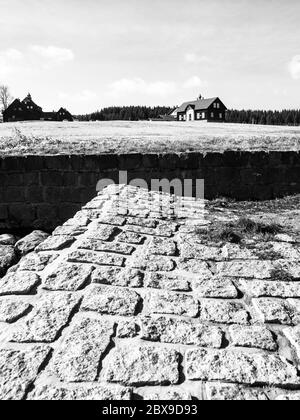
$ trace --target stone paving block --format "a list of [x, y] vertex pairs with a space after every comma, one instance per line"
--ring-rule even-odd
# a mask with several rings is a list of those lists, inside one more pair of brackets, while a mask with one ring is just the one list
[[86, 317], [87, 318], [77, 318], [72, 324], [69, 332], [61, 345], [55, 350], [49, 366], [49, 372], [57, 376], [61, 381], [72, 382], [92, 382], [96, 380], [100, 361], [110, 344], [111, 338], [114, 333], [114, 328], [115, 324], [111, 321], [102, 319], [94, 319]]
[[133, 320], [123, 320], [119, 322], [118, 321], [117, 335], [116, 333], [117, 338], [133, 338], [137, 336], [139, 332], [139, 328], [135, 321]]
[[134, 269], [124, 269], [113, 267], [102, 267], [95, 270], [92, 275], [92, 283], [112, 285], [112, 286], [127, 287], [138, 288], [143, 287], [143, 281], [144, 275], [141, 271]]
[[125, 258], [117, 255], [113, 255], [105, 253], [99, 253], [91, 251], [80, 250], [76, 250], [69, 253], [68, 256], [68, 261], [76, 263], [88, 263], [97, 265], [116, 266], [122, 267], [125, 262]]
[[242, 281], [243, 289], [250, 295], [254, 297], [262, 297], [295, 298], [300, 298], [300, 282], [292, 282], [270, 281], [265, 281], [262, 280], [258, 281]]
[[179, 246], [181, 253], [181, 257], [185, 259], [197, 259], [206, 261], [209, 260], [213, 260], [218, 261], [222, 260], [222, 250], [220, 247], [208, 246], [202, 243], [197, 241], [196, 237], [183, 236], [182, 241]]
[[216, 264], [216, 275], [227, 277], [240, 278], [263, 279], [270, 279], [275, 267], [273, 263], [269, 261], [232, 261], [230, 262], [220, 262]]
[[136, 254], [130, 262], [130, 267], [142, 270], [143, 271], [148, 271], [152, 272], [163, 271], [169, 272], [175, 270], [176, 264], [174, 260], [170, 258], [164, 256], [160, 256], [143, 254], [139, 253], [140, 254]]
[[162, 292], [151, 292], [149, 299], [149, 309], [150, 313], [157, 314], [166, 314], [183, 316], [190, 317], [196, 317], [199, 312], [199, 306], [197, 301], [191, 295], [183, 294], [171, 293], [173, 292], [160, 291]]
[[150, 401], [188, 401], [192, 400], [192, 397], [190, 393], [179, 388], [175, 387], [170, 387], [170, 389], [162, 390], [160, 390], [156, 392], [153, 390], [148, 390], [139, 392], [139, 393], [143, 398], [143, 400]]
[[46, 359], [50, 352], [50, 348], [45, 346], [34, 346], [24, 350], [0, 349], [0, 400], [20, 400], [24, 398], [27, 391], [37, 377], [40, 368]]
[[298, 357], [300, 360], [300, 327], [299, 325], [293, 328], [287, 328], [283, 331], [285, 335], [295, 349]]
[[128, 388], [118, 386], [100, 385], [94, 384], [96, 385], [79, 385], [66, 387], [66, 385], [40, 385], [30, 393], [27, 399], [35, 401], [113, 401], [130, 400], [132, 391]]
[[287, 301], [281, 299], [263, 298], [255, 299], [252, 300], [254, 307], [262, 321], [265, 323], [275, 324], [292, 325], [293, 321], [294, 311]]
[[147, 273], [145, 277], [144, 287], [149, 288], [166, 290], [175, 291], [190, 291], [190, 283], [185, 277], [178, 275], [174, 275], [172, 276], [164, 274], [152, 273]]
[[122, 384], [131, 386], [154, 385], [160, 385], [177, 384], [179, 380], [179, 355], [175, 350], [159, 347], [159, 348], [138, 345], [134, 346], [130, 345], [114, 348], [105, 361], [104, 372], [104, 379], [109, 382]]
[[231, 337], [232, 341], [232, 345], [242, 347], [256, 348], [271, 351], [275, 351], [279, 348], [270, 330], [265, 327], [257, 326], [244, 326], [234, 325], [229, 328], [229, 333]]
[[173, 240], [171, 240], [164, 238], [160, 238], [154, 237], [149, 244], [148, 251], [149, 254], [152, 255], [173, 256], [175, 256], [177, 251], [176, 244]]
[[80, 301], [80, 297], [67, 293], [50, 293], [52, 294], [42, 296], [37, 304], [28, 316], [18, 324], [15, 330], [11, 333], [10, 341], [21, 343], [34, 343], [38, 342], [49, 343], [54, 342], [61, 331], [67, 324], [72, 313]]
[[197, 321], [197, 322], [178, 319], [163, 317], [157, 318], [143, 317], [141, 320], [141, 338], [145, 340], [154, 341], [159, 341], [163, 343], [190, 345], [205, 347], [221, 348], [224, 334], [222, 330], [217, 327], [204, 325]]
[[28, 272], [20, 272], [13, 273], [8, 273], [5, 277], [1, 279], [0, 284], [0, 296], [11, 295], [24, 295], [31, 294], [40, 283], [40, 277], [36, 273]]
[[75, 237], [71, 236], [61, 235], [63, 236], [52, 236], [47, 239], [35, 249], [37, 252], [44, 251], [56, 251], [61, 250], [69, 246], [75, 241]]
[[300, 399], [300, 392], [286, 392], [288, 393], [283, 393], [279, 395], [276, 399], [276, 401], [299, 401]]
[[66, 226], [61, 226], [55, 229], [53, 233], [53, 236], [72, 236], [74, 237], [79, 236], [85, 233], [87, 228], [74, 225], [69, 226], [65, 225]]
[[86, 311], [94, 311], [103, 314], [126, 316], [134, 316], [138, 312], [141, 301], [141, 297], [134, 291], [128, 289], [109, 286], [100, 286], [92, 285], [87, 289], [81, 306], [81, 310]]
[[14, 262], [16, 258], [16, 253], [14, 247], [9, 245], [0, 245], [0, 276], [4, 275], [6, 271]]
[[85, 238], [91, 238], [104, 241], [108, 241], [114, 237], [119, 231], [116, 227], [103, 224], [104, 225], [100, 225], [96, 222], [92, 222], [90, 225], [86, 235], [85, 234]]
[[186, 357], [186, 375], [189, 380], [216, 381], [222, 381], [234, 383], [254, 385], [288, 385], [299, 384], [299, 380], [296, 368], [292, 366], [282, 358], [276, 355], [271, 355], [267, 353], [251, 353], [233, 350], [212, 350], [198, 349], [196, 350], [188, 350]]
[[126, 244], [118, 242], [104, 242], [91, 238], [87, 238], [89, 239], [83, 239], [78, 245], [78, 249], [83, 249], [102, 252], [107, 252], [123, 254], [127, 255], [131, 255], [135, 249], [133, 246]]
[[206, 322], [218, 323], [231, 324], [237, 324], [246, 325], [249, 323], [250, 315], [243, 304], [239, 302], [234, 302], [214, 299], [214, 300], [208, 299], [210, 300], [201, 300], [200, 305], [200, 317], [201, 321]]
[[255, 389], [233, 384], [226, 384], [210, 383], [206, 385], [207, 399], [211, 401], [266, 401], [269, 399], [263, 389]]
[[143, 243], [145, 239], [145, 236], [132, 232], [122, 232], [118, 237], [118, 241], [136, 245], [139, 245]]
[[44, 270], [46, 266], [47, 266], [57, 259], [59, 256], [59, 254], [53, 253], [49, 254], [41, 253], [31, 253], [33, 254], [29, 254], [21, 260], [18, 266], [18, 269], [22, 271], [35, 271], [39, 272]]
[[197, 279], [193, 280], [192, 284], [193, 290], [196, 296], [200, 298], [221, 298], [236, 299], [238, 296], [238, 290], [230, 279], [215, 276], [210, 279], [204, 280]]
[[200, 260], [192, 259], [188, 260], [180, 259], [178, 263], [177, 262], [178, 270], [185, 271], [188, 273], [195, 274], [200, 275], [198, 276], [203, 276], [205, 272], [209, 276], [213, 275], [209, 269], [208, 263]]
[[90, 278], [93, 270], [93, 266], [67, 263], [62, 263], [52, 271], [45, 279], [42, 284], [42, 287], [45, 289], [55, 291], [76, 291], [83, 287], [87, 282]]
[[289, 274], [290, 276], [296, 280], [300, 280], [300, 266], [299, 261], [285, 260], [279, 260], [281, 261], [276, 261], [276, 268], [279, 269], [283, 270]]
[[30, 253], [31, 252], [44, 241], [50, 236], [46, 233], [42, 231], [36, 230], [31, 233], [20, 240], [16, 243], [15, 248], [20, 255], [25, 255]]
[[158, 222], [154, 220], [142, 218], [138, 218], [130, 217], [128, 218], [127, 219], [127, 224], [130, 225], [143, 227], [152, 228], [156, 228]]
[[274, 252], [275, 252], [281, 255], [284, 259], [300, 261], [300, 251], [298, 247], [291, 245], [293, 244], [273, 242], [271, 244]]
[[0, 300], [0, 322], [13, 323], [19, 319], [26, 314], [30, 310], [31, 306], [31, 305], [27, 303], [20, 300], [16, 300], [15, 298], [3, 298], [1, 299]]
[[116, 226], [123, 226], [127, 220], [123, 217], [107, 214], [102, 214], [98, 219], [97, 221], [100, 223], [105, 224]]

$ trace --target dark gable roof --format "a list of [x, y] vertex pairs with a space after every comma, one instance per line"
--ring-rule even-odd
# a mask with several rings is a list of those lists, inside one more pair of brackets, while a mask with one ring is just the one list
[[7, 111], [11, 109], [12, 108], [18, 107], [22, 107], [23, 110], [23, 105], [21, 101], [19, 100], [21, 99], [15, 99], [8, 107], [6, 110]]
[[201, 110], [205, 110], [209, 108], [218, 98], [219, 97], [213, 97], [215, 98], [203, 99], [195, 101], [186, 102], [181, 105], [176, 111], [177, 113], [181, 112], [185, 112], [188, 106], [193, 106], [196, 111]]

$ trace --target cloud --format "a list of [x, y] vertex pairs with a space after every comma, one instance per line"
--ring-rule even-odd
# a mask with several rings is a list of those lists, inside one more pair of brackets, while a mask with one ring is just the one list
[[128, 79], [124, 78], [114, 82], [110, 86], [110, 90], [113, 95], [116, 96], [129, 93], [132, 94], [141, 94], [151, 96], [166, 96], [175, 92], [177, 88], [175, 83], [171, 81], [165, 81], [147, 82], [140, 78]]
[[75, 57], [73, 51], [69, 49], [52, 46], [47, 46], [33, 45], [29, 47], [29, 49], [34, 55], [43, 59], [53, 64], [59, 64], [71, 61], [73, 61]]
[[60, 92], [59, 94], [59, 98], [66, 101], [70, 102], [81, 102], [79, 103], [85, 102], [89, 102], [97, 98], [97, 97], [96, 93], [86, 89], [83, 90], [77, 93], [72, 93]]
[[193, 76], [184, 82], [183, 87], [187, 89], [192, 88], [201, 88], [207, 86], [207, 82], [205, 81], [204, 81], [197, 76]]
[[291, 74], [292, 78], [296, 80], [300, 79], [300, 55], [297, 55], [293, 57], [288, 66], [290, 74]]
[[23, 53], [16, 49], [10, 49], [0, 51], [0, 76], [1, 78], [5, 78], [16, 69], [17, 69], [19, 65], [21, 60], [23, 60], [24, 56]]
[[210, 59], [206, 56], [202, 56], [198, 55], [195, 53], [186, 53], [185, 56], [185, 61], [189, 63], [195, 64], [202, 63], [206, 63], [210, 62]]

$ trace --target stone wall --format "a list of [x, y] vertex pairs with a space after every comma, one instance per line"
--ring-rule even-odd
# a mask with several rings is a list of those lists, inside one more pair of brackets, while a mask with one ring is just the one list
[[19, 227], [35, 227], [50, 230], [70, 217], [95, 195], [97, 182], [104, 178], [110, 178], [119, 184], [119, 170], [128, 171], [128, 181], [138, 177], [150, 183], [152, 178], [182, 179], [205, 179], [205, 196], [209, 199], [224, 196], [240, 200], [257, 200], [270, 199], [300, 192], [300, 154], [296, 152], [233, 152], [209, 153], [205, 154], [195, 153], [158, 155], [158, 154], [97, 155], [83, 156], [79, 155], [8, 157], [0, 160], [0, 229]]

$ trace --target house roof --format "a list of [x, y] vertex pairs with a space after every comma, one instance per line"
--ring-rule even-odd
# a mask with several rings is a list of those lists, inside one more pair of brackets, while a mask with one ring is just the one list
[[186, 102], [182, 104], [179, 108], [177, 108], [176, 112], [185, 112], [187, 107], [190, 105], [191, 106], [195, 107], [195, 110], [205, 110], [209, 108], [218, 98], [219, 97], [213, 97], [215, 98], [204, 99], [193, 101]]

